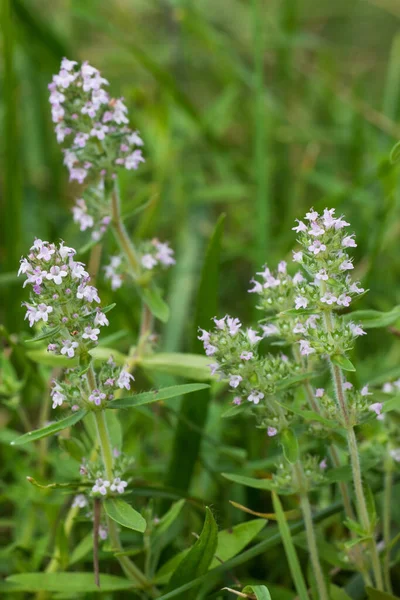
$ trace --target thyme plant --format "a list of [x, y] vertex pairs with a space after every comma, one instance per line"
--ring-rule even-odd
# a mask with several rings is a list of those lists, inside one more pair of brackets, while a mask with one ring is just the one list
[[[256, 324], [243, 325], [236, 316], [214, 317], [212, 330], [198, 329], [207, 356], [161, 353], [157, 345], [157, 321], [167, 322], [170, 313], [160, 288], [161, 274], [175, 264], [174, 252], [167, 241], [138, 239], [128, 231], [122, 217], [118, 177], [123, 170], [136, 171], [145, 161], [140, 133], [129, 125], [128, 109], [123, 99], [110, 96], [108, 82], [95, 67], [64, 58], [49, 87], [52, 120], [70, 180], [81, 186], [72, 210], [73, 221], [87, 237], [87, 245], [79, 252], [62, 240], [53, 243], [35, 238], [27, 256], [22, 258], [18, 272], [30, 294], [23, 304], [29, 326], [42, 362], [41, 377], [48, 376], [47, 405], [52, 407], [55, 417], [41, 411], [37, 430], [25, 419], [27, 433], [12, 440], [14, 448], [64, 432], [58, 443], [67, 450], [73, 462], [71, 481], [38, 482], [33, 476], [27, 480], [45, 494], [62, 489], [66, 504], [60, 512], [58, 532], [37, 555], [37, 572], [17, 573], [8, 580], [13, 592], [38, 592], [38, 599], [56, 591], [64, 594], [124, 591], [142, 598], [171, 598], [222, 597], [222, 574], [282, 541], [292, 582], [300, 599], [337, 600], [339, 596], [321, 537], [326, 531], [323, 519], [342, 509], [346, 518], [328, 543], [344, 569], [357, 574], [373, 600], [392, 593], [391, 566], [392, 548], [396, 543], [391, 530], [391, 500], [396, 466], [400, 463], [400, 441], [396, 420], [389, 413], [396, 408], [400, 380], [357, 385], [350, 356], [358, 339], [366, 335], [365, 313], [352, 312], [353, 304], [367, 291], [350, 276], [354, 268], [351, 252], [357, 245], [349, 223], [332, 208], [319, 213], [312, 208], [293, 228], [298, 238], [291, 265], [281, 260], [274, 271], [266, 266], [252, 278], [249, 293], [255, 297], [260, 317]], [[126, 418], [127, 409], [136, 410], [162, 400], [163, 418], [169, 426], [173, 409], [167, 400], [210, 388], [209, 383], [184, 383], [159, 388], [160, 379], [139, 368], [158, 363], [171, 375], [210, 381], [215, 397], [227, 390], [233, 400], [223, 416], [240, 421], [248, 417], [261, 433], [274, 471], [261, 478], [252, 477], [252, 467], [244, 466], [241, 473], [222, 473], [225, 480], [262, 490], [280, 533], [262, 539], [248, 551], [243, 551], [263, 531], [271, 512], [260, 513], [237, 502], [233, 505], [257, 517], [219, 531], [212, 511], [195, 497], [180, 498], [181, 490], [160, 488], [161, 493], [176, 500], [169, 506], [146, 499], [139, 511], [136, 496], [135, 459], [128, 442], [136, 435], [135, 422]], [[124, 284], [141, 298], [139, 326], [128, 354], [101, 345], [103, 332], [111, 323], [116, 302], [103, 306], [97, 284], [102, 275], [114, 295]], [[184, 504], [200, 512], [203, 528], [191, 548], [175, 540], [183, 529], [179, 520]], [[271, 598], [268, 581], [247, 585], [234, 575], [226, 593], [259, 600]], [[381, 519], [375, 505], [376, 473], [366, 472], [369, 462], [385, 473]], [[225, 449], [208, 434], [204, 439], [214, 445], [218, 457], [226, 452], [229, 471], [239, 454]], [[77, 572], [73, 566], [90, 552], [94, 572]], [[303, 532], [312, 574], [307, 575], [307, 561], [296, 552]], [[363, 436], [364, 425], [377, 430], [376, 440], [367, 443]], [[77, 539], [80, 523], [91, 524], [90, 537]], [[113, 574], [99, 570], [107, 559]], [[119, 249], [105, 255], [113, 243]], [[287, 521], [294, 516], [297, 522], [290, 526]], [[76, 576], [76, 588], [68, 579]], [[47, 359], [54, 370], [46, 370]], [[196, 431], [198, 423], [187, 423]], [[47, 447], [40, 446], [41, 458]], [[88, 261], [81, 260], [89, 250]]]
[[[349, 225], [344, 218], [335, 216], [335, 209], [325, 209], [321, 215], [311, 208], [303, 220], [298, 220], [293, 230], [297, 233], [299, 247], [293, 251], [293, 275], [289, 275], [287, 262], [280, 262], [275, 272], [266, 267], [251, 281], [249, 292], [256, 295], [261, 316], [256, 328], [243, 329], [239, 319], [228, 316], [214, 319], [215, 329], [209, 332], [201, 329], [199, 337], [203, 342], [206, 355], [212, 357], [211, 372], [226, 380], [234, 399], [227, 416], [252, 414], [258, 428], [265, 430], [267, 437], [279, 440], [284, 453], [270, 482], [227, 474], [228, 479], [253, 487], [261, 487], [279, 494], [297, 494], [300, 501], [309, 552], [319, 599], [331, 598], [328, 583], [319, 554], [310, 501], [310, 492], [337, 482], [346, 516], [345, 524], [352, 538], [342, 546], [348, 563], [363, 576], [366, 585], [374, 585], [377, 590], [384, 590], [383, 560], [378, 547], [378, 523], [372, 493], [362, 473], [360, 458], [360, 440], [356, 427], [375, 419], [385, 425], [385, 403], [377, 400], [367, 384], [358, 390], [346, 377], [346, 373], [356, 371], [348, 356], [359, 337], [367, 333], [349, 311], [351, 304], [366, 291], [348, 274], [355, 268], [349, 250], [356, 247], [355, 235], [347, 232]], [[299, 597], [308, 597], [301, 573], [295, 568], [294, 547], [288, 546], [286, 550]], [[304, 451], [312, 438], [319, 438], [322, 455]], [[343, 478], [343, 443], [347, 446], [350, 470]], [[327, 366], [330, 374], [330, 384], [313, 388], [312, 379], [327, 379]], [[267, 337], [271, 349], [282, 348], [286, 353], [266, 352], [264, 341]], [[391, 590], [388, 559], [386, 559], [386, 589]], [[387, 382], [382, 389], [387, 393], [393, 393], [396, 384]], [[385, 515], [386, 544], [390, 543], [388, 530], [390, 517]], [[397, 450], [391, 450], [391, 458], [398, 457]]]

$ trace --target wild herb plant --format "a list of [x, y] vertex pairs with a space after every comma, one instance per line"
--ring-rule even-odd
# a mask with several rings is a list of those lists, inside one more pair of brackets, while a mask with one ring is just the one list
[[[391, 593], [391, 546], [395, 544], [391, 530], [390, 503], [394, 467], [400, 460], [396, 421], [388, 414], [396, 405], [399, 381], [385, 381], [382, 389], [349, 381], [355, 369], [349, 357], [358, 337], [364, 338], [367, 318], [347, 310], [366, 292], [349, 274], [354, 268], [349, 249], [356, 247], [354, 235], [347, 233], [348, 223], [331, 209], [320, 214], [312, 209], [295, 227], [300, 247], [292, 254], [296, 268], [281, 261], [273, 273], [265, 266], [250, 284], [262, 316], [257, 325], [244, 328], [237, 317], [214, 318], [215, 331], [199, 330], [207, 359], [194, 355], [167, 356], [172, 372], [191, 379], [193, 371], [210, 363], [216, 396], [227, 388], [233, 393], [232, 405], [224, 416], [242, 423], [248, 414], [263, 433], [275, 467], [273, 475], [262, 479], [225, 472], [224, 477], [232, 482], [267, 491], [279, 530], [234, 559], [257, 535], [262, 537], [267, 515], [219, 532], [211, 510], [200, 506], [206, 517], [200, 536], [190, 550], [171, 544], [184, 501], [178, 500], [158, 518], [150, 501], [139, 512], [135, 506], [135, 456], [123, 450], [136, 429], [126, 429], [124, 439], [114, 433], [124, 422], [127, 410], [208, 388], [203, 384], [182, 384], [159, 389], [156, 380], [146, 381], [147, 391], [141, 393], [142, 377], [132, 373], [144, 365], [167, 359], [158, 351], [154, 318], [166, 322], [169, 312], [158, 285], [162, 272], [176, 262], [172, 248], [160, 239], [137, 240], [129, 235], [122, 218], [118, 179], [121, 170], [136, 170], [144, 161], [140, 133], [130, 128], [124, 100], [112, 98], [105, 87], [109, 84], [93, 66], [65, 59], [49, 87], [53, 121], [71, 179], [84, 186], [72, 210], [74, 223], [91, 236], [82, 253], [61, 242], [53, 243], [35, 239], [27, 257], [21, 260], [20, 270], [31, 293], [24, 305], [29, 326], [37, 331], [38, 353], [53, 366], [48, 393], [56, 420], [13, 440], [15, 448], [57, 433], [71, 433], [59, 443], [76, 463], [72, 481], [51, 482], [47, 486], [31, 477], [29, 482], [50, 494], [60, 488], [66, 495], [66, 507], [58, 533], [36, 559], [37, 571], [12, 576], [5, 591], [74, 594], [135, 592], [139, 597], [202, 597], [213, 588], [221, 589], [223, 574], [282, 541], [296, 593], [301, 598], [344, 598], [332, 584], [333, 578], [327, 571], [327, 553], [318, 537], [328, 529], [315, 523], [343, 508], [346, 528], [329, 535], [330, 549], [347, 571], [359, 573], [374, 600], [382, 590]], [[114, 302], [103, 307], [95, 282], [103, 272], [114, 293], [125, 283], [143, 300], [137, 341], [127, 354], [100, 345], [104, 329], [112, 323]], [[237, 579], [225, 589], [242, 597], [270, 598], [267, 580], [248, 586]], [[307, 576], [306, 562], [295, 550], [302, 540], [293, 535], [304, 529], [312, 573]], [[385, 472], [383, 512], [378, 519], [373, 492], [382, 485], [380, 473]], [[100, 259], [108, 234], [112, 233], [120, 251]], [[74, 565], [90, 552], [94, 573], [74, 571]], [[94, 534], [77, 540], [76, 524], [89, 522]], [[281, 497], [298, 500], [300, 510], [284, 511]], [[99, 563], [118, 573], [117, 560], [126, 578], [100, 573]], [[362, 426], [373, 426], [376, 438], [364, 439]], [[338, 505], [326, 508], [333, 487], [337, 490]], [[88, 267], [78, 258], [90, 249]], [[297, 522], [289, 528], [287, 518], [294, 514]], [[283, 590], [270, 595], [278, 600]], [[386, 317], [372, 315], [375, 322]], [[40, 376], [49, 376], [45, 366]], [[314, 506], [323, 509], [315, 516]], [[67, 561], [71, 551], [75, 562]], [[202, 582], [205, 589], [196, 594]]]
[[[210, 332], [201, 329], [200, 336], [207, 356], [212, 357], [211, 372], [227, 380], [233, 396], [232, 407], [225, 416], [252, 415], [258, 428], [265, 430], [266, 436], [278, 439], [283, 448], [283, 455], [271, 480], [262, 481], [232, 474], [224, 475], [230, 480], [252, 487], [272, 490], [277, 515], [279, 508], [277, 495], [298, 494], [318, 598], [325, 600], [331, 597], [329, 581], [324, 572], [320, 558], [310, 502], [310, 493], [334, 482], [338, 483], [351, 539], [343, 544], [343, 550], [349, 567], [361, 573], [366, 585], [391, 592], [389, 550], [385, 550], [385, 560], [378, 554], [378, 522], [373, 494], [361, 469], [360, 452], [362, 438], [357, 438], [355, 427], [378, 419], [387, 434], [392, 427], [384, 415], [394, 406], [377, 400], [367, 384], [358, 390], [346, 377], [347, 372], [354, 372], [355, 368], [348, 357], [358, 337], [366, 334], [355, 313], [344, 311], [366, 291], [348, 274], [355, 268], [348, 250], [357, 246], [354, 235], [346, 232], [350, 224], [342, 217], [335, 217], [335, 209], [325, 209], [321, 215], [311, 207], [304, 220], [299, 220], [293, 229], [298, 235], [299, 248], [293, 251], [293, 266], [300, 269], [291, 277], [286, 262], [280, 262], [275, 273], [265, 266], [252, 282], [249, 292], [258, 296], [257, 307], [263, 314], [256, 328], [243, 329], [239, 319], [228, 316], [214, 319], [215, 329]], [[309, 598], [307, 589], [289, 533], [283, 521], [280, 527], [290, 568], [299, 598]], [[282, 347], [290, 355], [266, 353], [260, 342], [265, 338], [272, 339], [272, 346]], [[344, 478], [340, 451], [346, 443], [351, 471]], [[389, 499], [383, 510], [386, 548], [390, 545], [388, 507]], [[312, 387], [313, 379], [322, 377], [329, 367], [330, 382], [324, 387]], [[382, 390], [391, 394], [396, 387], [388, 381]], [[311, 441], [320, 438], [318, 455]], [[391, 459], [381, 454], [381, 468]], [[397, 449], [388, 452], [392, 458], [398, 457]]]

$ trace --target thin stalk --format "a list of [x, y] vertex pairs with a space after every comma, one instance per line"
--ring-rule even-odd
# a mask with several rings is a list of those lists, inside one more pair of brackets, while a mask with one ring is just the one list
[[285, 551], [289, 567], [299, 600], [309, 600], [309, 596], [295, 547], [292, 538], [291, 531], [289, 527], [278, 495], [274, 492], [272, 492], [272, 498], [273, 506], [276, 517], [280, 535]]
[[294, 474], [294, 478], [299, 487], [300, 497], [300, 503], [305, 527], [308, 549], [319, 596], [318, 595], [319, 600], [329, 600], [329, 595], [319, 557], [315, 533], [313, 523], [313, 519], [303, 469], [299, 460], [293, 467]]
[[[382, 571], [376, 542], [368, 511], [367, 504], [362, 483], [361, 469], [358, 451], [357, 441], [354, 429], [354, 425], [350, 418], [344, 386], [342, 371], [337, 365], [333, 364], [329, 357], [329, 362], [331, 370], [336, 399], [341, 415], [343, 424], [346, 430], [349, 453], [356, 499], [356, 505], [358, 517], [362, 526], [369, 538], [368, 544], [370, 552], [371, 564], [374, 575], [376, 587], [379, 591], [383, 591], [383, 582]], [[329, 334], [333, 329], [333, 315], [331, 311], [324, 311], [324, 318], [325, 329]]]
[[[350, 495], [347, 484], [344, 482], [339, 482], [339, 488], [343, 501], [344, 509], [347, 517], [354, 520], [355, 516], [351, 503]], [[310, 405], [312, 409], [320, 415], [320, 408], [318, 404], [315, 399], [313, 391], [309, 381], [307, 381], [302, 385], [305, 391]], [[333, 464], [336, 469], [342, 466], [337, 450], [334, 444], [330, 444], [329, 449], [329, 453]]]
[[[112, 447], [108, 431], [104, 410], [94, 412], [94, 416], [96, 425], [98, 441], [100, 446], [106, 475], [110, 482], [113, 478], [113, 458]], [[127, 556], [117, 555], [117, 558], [122, 568], [127, 576], [138, 583], [141, 587], [151, 587], [151, 584], [145, 576]], [[115, 522], [111, 519], [107, 517], [108, 529], [113, 548], [118, 552], [123, 552], [123, 548], [120, 541], [118, 531]], [[87, 372], [87, 379], [90, 390], [96, 389], [96, 378], [92, 363]]]
[[[345, 513], [347, 517], [353, 520], [356, 518], [351, 504], [351, 499], [348, 487], [345, 482], [339, 482], [338, 486], [342, 497]], [[310, 406], [313, 411], [319, 414], [321, 414], [320, 406], [316, 400], [312, 387], [308, 379], [306, 380], [303, 385], [304, 390]], [[329, 453], [333, 464], [336, 469], [342, 466], [337, 450], [333, 443], [329, 445]], [[293, 344], [293, 353], [297, 361], [304, 365], [301, 355], [297, 346]]]
[[391, 531], [390, 524], [391, 526], [391, 501], [393, 482], [392, 460], [390, 456], [385, 467], [384, 489], [383, 500], [383, 512], [382, 516], [383, 526], [383, 532], [384, 546], [386, 550], [383, 565], [384, 578], [386, 590], [390, 593], [393, 593], [390, 575], [390, 553]]
[[140, 265], [135, 248], [131, 241], [121, 218], [119, 194], [117, 184], [114, 184], [111, 194], [112, 228], [117, 241], [128, 262], [133, 277], [136, 279], [139, 271]]

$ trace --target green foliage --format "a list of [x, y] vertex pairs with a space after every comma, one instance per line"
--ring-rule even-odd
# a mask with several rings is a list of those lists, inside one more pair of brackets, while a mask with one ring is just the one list
[[144, 518], [126, 502], [118, 498], [107, 498], [104, 503], [104, 510], [110, 518], [119, 524], [130, 529], [144, 533], [146, 529], [146, 522]]
[[209, 388], [208, 384], [182, 384], [184, 385], [173, 386], [152, 392], [141, 393], [131, 397], [121, 398], [112, 401], [107, 405], [111, 408], [128, 408], [148, 404], [162, 400], [164, 400], [191, 393], [201, 390]]
[[95, 585], [92, 573], [74, 572], [75, 573], [62, 572], [57, 573], [25, 573], [11, 576], [7, 578], [4, 590], [6, 592], [45, 592], [62, 593], [67, 592], [71, 594], [110, 592], [115, 592], [132, 588], [132, 583], [124, 578], [105, 574], [100, 574], [100, 588]]
[[255, 595], [256, 599], [257, 600], [271, 600], [271, 596], [266, 586], [256, 585], [251, 585], [244, 588], [243, 589], [243, 593], [251, 593]]
[[50, 436], [74, 425], [80, 421], [85, 415], [87, 411], [81, 410], [80, 411], [56, 422], [46, 426], [40, 429], [29, 432], [12, 441], [11, 444], [16, 446], [24, 444]]
[[[145, 597], [225, 597], [224, 584], [260, 598], [294, 599], [295, 593], [277, 524], [253, 519], [229, 505], [231, 499], [259, 513], [272, 513], [272, 473], [282, 456], [280, 441], [253, 427], [247, 417], [248, 403], [229, 405], [226, 382], [211, 381], [209, 363], [197, 338], [197, 326], [209, 329], [212, 316], [237, 315], [246, 327], [254, 323], [254, 295], [246, 294], [252, 274], [289, 256], [294, 238], [291, 226], [313, 205], [319, 212], [329, 205], [351, 222], [356, 232], [355, 275], [369, 291], [358, 299], [356, 312], [343, 311], [343, 318], [359, 323], [369, 334], [360, 338], [351, 354], [331, 357], [357, 389], [368, 383], [374, 394], [365, 402], [384, 402], [382, 410], [398, 443], [399, 395], [388, 397], [377, 388], [400, 377], [398, 240], [400, 209], [398, 189], [400, 78], [400, 43], [395, 2], [335, 3], [298, 0], [269, 3], [262, 0], [141, 2], [92, 0], [57, 3], [6, 0], [1, 7], [0, 31], [2, 52], [0, 114], [3, 127], [1, 165], [0, 314], [2, 343], [0, 373], [1, 528], [4, 540], [1, 556], [2, 581], [0, 595], [15, 598], [37, 593], [57, 598], [100, 594], [125, 599], [136, 593]], [[79, 248], [77, 259], [88, 264], [97, 245], [72, 223], [70, 209], [82, 189], [68, 178], [50, 119], [47, 86], [62, 57], [89, 59], [110, 81], [113, 95], [125, 97], [132, 125], [144, 135], [146, 164], [119, 177], [123, 214], [130, 239], [168, 239], [176, 252], [177, 265], [150, 288], [125, 285], [112, 293], [103, 278], [103, 266], [119, 250], [110, 232], [104, 236], [96, 284], [105, 303], [112, 306], [109, 331], [91, 353], [98, 370], [112, 355], [118, 366], [131, 365], [136, 379], [130, 392], [118, 391], [105, 418], [114, 453], [128, 458], [129, 494], [103, 501], [102, 526], [112, 511], [121, 536], [121, 550], [111, 539], [99, 541], [100, 589], [93, 583], [93, 525], [86, 509], [70, 508], [75, 494], [91, 492], [78, 473], [84, 460], [102, 461], [101, 449], [93, 444], [97, 433], [88, 416], [51, 409], [49, 385], [62, 369], [76, 367], [79, 361], [46, 352], [49, 330], [29, 328], [20, 303], [27, 299], [15, 271], [35, 236]], [[329, 592], [333, 600], [362, 597], [363, 589], [351, 563], [337, 560], [338, 549], [353, 556], [364, 533], [358, 521], [346, 520], [338, 500], [340, 484], [353, 484], [343, 429], [334, 416], [309, 405], [305, 388], [324, 388], [332, 396], [327, 369], [310, 369], [277, 385], [277, 393], [293, 395], [282, 443], [287, 460], [295, 462], [299, 450], [327, 459], [324, 490], [312, 489], [311, 501], [316, 512], [321, 501], [327, 510], [313, 513], [329, 550], [319, 543], [322, 560], [341, 570]], [[356, 427], [362, 439], [361, 462], [368, 513], [385, 533], [380, 464], [388, 446], [385, 431], [372, 413]], [[212, 507], [220, 529], [213, 555], [210, 536], [201, 536], [208, 551], [200, 572], [181, 570], [178, 579], [165, 588], [172, 572], [189, 554], [194, 531], [200, 531], [204, 502]], [[389, 571], [395, 585], [399, 580], [397, 536], [400, 520], [393, 487]], [[307, 573], [308, 549], [301, 519], [286, 524], [296, 545], [301, 573]], [[156, 319], [145, 353], [138, 349], [142, 299]], [[114, 556], [129, 557], [159, 590], [139, 583]], [[291, 352], [267, 338], [261, 343], [264, 353]], [[397, 597], [367, 587], [370, 600]], [[288, 511], [297, 510], [297, 495], [284, 496]], [[341, 466], [333, 465], [328, 446], [334, 442]], [[287, 317], [312, 314], [307, 309], [286, 311]], [[244, 589], [230, 581], [257, 581]]]
[[[206, 507], [206, 516], [203, 528], [198, 539], [171, 576], [169, 583], [167, 587], [167, 591], [175, 589], [203, 574], [207, 571], [213, 559], [217, 546], [217, 526], [210, 509]], [[190, 592], [181, 597], [192, 598], [196, 595], [194, 589]]]

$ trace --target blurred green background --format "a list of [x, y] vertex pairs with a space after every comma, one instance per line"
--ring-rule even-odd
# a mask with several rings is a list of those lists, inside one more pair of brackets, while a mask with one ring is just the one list
[[[1, 11], [1, 200], [0, 281], [2, 322], [11, 334], [22, 329], [24, 312], [19, 303], [27, 298], [15, 276], [21, 255], [26, 254], [35, 236], [50, 240], [64, 239], [69, 246], [82, 247], [87, 240], [73, 225], [70, 210], [80, 189], [70, 184], [50, 118], [47, 84], [58, 70], [61, 58], [90, 61], [109, 80], [113, 96], [123, 96], [129, 107], [132, 126], [139, 129], [145, 141], [146, 165], [121, 177], [123, 209], [129, 231], [137, 237], [158, 237], [169, 240], [176, 251], [177, 264], [165, 281], [172, 316], [166, 326], [158, 326], [162, 351], [190, 350], [195, 298], [206, 243], [221, 213], [227, 214], [221, 254], [219, 314], [231, 313], [248, 323], [256, 316], [253, 296], [247, 294], [249, 279], [265, 263], [272, 267], [281, 259], [290, 258], [296, 235], [290, 228], [312, 205], [318, 210], [332, 206], [351, 223], [357, 237], [356, 274], [370, 291], [355, 307], [388, 310], [400, 302], [400, 192], [398, 168], [389, 163], [390, 150], [400, 138], [400, 4], [395, 0], [319, 0], [3, 0]], [[383, 373], [399, 369], [399, 331], [373, 331], [357, 344], [358, 377], [366, 382], [373, 369]], [[130, 449], [138, 455], [143, 477], [163, 478], [165, 455], [173, 436], [142, 416], [140, 440], [130, 441]], [[221, 511], [229, 497], [223, 485], [215, 492], [216, 457], [212, 439], [221, 439], [222, 424], [216, 417], [206, 426], [210, 444], [203, 449], [202, 468], [197, 471], [196, 492], [203, 498], [213, 498]], [[121, 288], [113, 297], [117, 304], [112, 328], [126, 331], [125, 345], [134, 342], [138, 321], [132, 289]], [[225, 432], [225, 443], [245, 446], [250, 458], [258, 458], [260, 438], [253, 438], [251, 425]], [[31, 513], [19, 536], [19, 547], [29, 546], [35, 512]], [[32, 409], [37, 401], [37, 390], [45, 387], [42, 379], [23, 398]], [[6, 497], [6, 506], [22, 494], [19, 481]], [[18, 480], [27, 473], [23, 454], [17, 461]], [[19, 510], [31, 509], [37, 499], [33, 491]], [[9, 569], [26, 569], [23, 552]], [[260, 496], [252, 490], [251, 507], [261, 509]], [[107, 304], [112, 295], [100, 281], [101, 293]], [[16, 467], [5, 470], [6, 481], [14, 480]], [[107, 253], [116, 251], [111, 235], [106, 241]], [[15, 450], [6, 449], [5, 461], [15, 460]], [[261, 563], [251, 574], [266, 576]], [[151, 450], [145, 434], [155, 436]], [[18, 414], [13, 421], [15, 429], [20, 428]], [[212, 416], [218, 417], [219, 409], [212, 407]], [[222, 524], [231, 522], [221, 513]], [[279, 571], [273, 578], [282, 583]]]
[[[371, 291], [367, 304], [384, 310], [399, 301], [399, 230], [398, 173], [387, 161], [390, 150], [399, 137], [400, 64], [399, 3], [389, 0], [314, 2], [307, 0], [254, 1], [224, 0], [129, 0], [41, 1], [3, 1], [2, 25], [1, 112], [2, 126], [1, 147], [2, 228], [1, 253], [4, 283], [35, 236], [53, 239], [64, 237], [70, 245], [78, 244], [76, 227], [71, 224], [70, 208], [78, 192], [69, 182], [52, 129], [49, 111], [47, 85], [58, 68], [61, 56], [91, 61], [110, 81], [113, 94], [124, 96], [130, 109], [131, 123], [141, 131], [145, 140], [146, 165], [122, 182], [125, 214], [129, 215], [144, 201], [149, 205], [128, 223], [137, 235], [167, 237], [177, 251], [178, 265], [168, 284], [173, 317], [166, 329], [165, 344], [171, 349], [184, 345], [185, 324], [204, 243], [220, 213], [227, 213], [224, 242], [221, 310], [237, 313], [243, 318], [250, 318], [252, 303], [246, 293], [251, 274], [266, 261], [270, 265], [289, 255], [295, 237], [291, 229], [295, 217], [299, 217], [313, 204], [318, 210], [329, 205], [346, 214], [356, 231], [361, 269]], [[22, 315], [16, 310], [6, 316], [16, 330]], [[18, 285], [12, 289], [12, 299], [20, 301]]]

